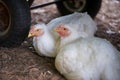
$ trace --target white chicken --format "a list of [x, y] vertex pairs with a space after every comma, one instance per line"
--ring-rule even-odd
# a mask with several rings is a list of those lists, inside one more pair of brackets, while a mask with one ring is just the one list
[[120, 80], [120, 52], [115, 49], [111, 44], [110, 42], [104, 39], [99, 38], [95, 37], [92, 37], [82, 38], [79, 34], [75, 32], [73, 28], [72, 29], [66, 25], [60, 25], [56, 28], [56, 32], [60, 35], [61, 38], [59, 50], [56, 57], [55, 61], [55, 65], [58, 71], [63, 75], [64, 75], [67, 80]]
[[32, 37], [33, 35], [33, 45], [36, 51], [39, 55], [41, 55], [49, 57], [55, 57], [56, 55], [54, 51], [55, 51], [55, 45], [57, 40], [55, 40], [55, 39], [51, 34], [47, 27], [44, 23], [40, 23], [42, 24], [33, 25], [35, 26], [31, 27], [31, 29], [29, 33], [29, 37]]

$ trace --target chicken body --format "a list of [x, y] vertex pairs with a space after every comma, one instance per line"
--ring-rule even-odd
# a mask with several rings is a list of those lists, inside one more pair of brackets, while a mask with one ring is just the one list
[[52, 37], [52, 35], [45, 24], [37, 24], [37, 26], [36, 24], [34, 28], [37, 30], [38, 29], [42, 29], [43, 33], [43, 35], [38, 36], [34, 36], [33, 39], [33, 45], [36, 51], [39, 55], [41, 55], [49, 57], [55, 57], [56, 56], [55, 49], [56, 40], [55, 39], [53, 35]]
[[56, 32], [58, 33], [60, 37], [60, 41], [57, 55], [55, 61], [55, 65], [57, 69], [61, 74], [65, 76], [67, 80], [120, 80], [120, 53], [110, 42], [105, 39], [99, 38], [93, 36], [89, 37], [83, 37], [79, 34], [78, 33], [75, 29], [70, 27], [66, 25], [60, 25], [56, 27]]
[[106, 40], [99, 38], [92, 37], [90, 38], [79, 38], [68, 43], [60, 48], [58, 55], [56, 56], [55, 65], [58, 71], [63, 75], [69, 80], [120, 80], [120, 52], [117, 51], [111, 44], [111, 43]]

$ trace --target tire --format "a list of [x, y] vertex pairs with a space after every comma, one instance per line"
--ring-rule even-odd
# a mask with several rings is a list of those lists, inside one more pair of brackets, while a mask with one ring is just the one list
[[0, 0], [0, 17], [3, 17], [1, 18], [0, 19], [0, 48], [1, 46], [4, 47], [16, 47], [20, 45], [21, 45], [21, 44], [27, 36], [29, 31], [31, 20], [30, 13], [30, 9], [27, 1], [25, 0]]
[[[95, 17], [99, 10], [100, 9], [102, 0], [65, 0], [65, 1], [57, 3], [56, 4], [59, 11], [62, 15], [66, 15], [74, 12], [88, 12], [88, 13], [93, 19]], [[76, 8], [75, 6], [76, 3]], [[82, 5], [79, 5], [80, 4]]]

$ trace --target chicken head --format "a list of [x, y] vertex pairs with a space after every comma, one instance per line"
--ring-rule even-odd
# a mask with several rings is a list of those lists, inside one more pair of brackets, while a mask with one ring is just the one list
[[61, 37], [66, 37], [70, 35], [71, 33], [71, 32], [67, 26], [63, 24], [61, 24], [54, 29], [56, 33], [57, 32]]
[[44, 32], [42, 28], [37, 28], [33, 26], [32, 26], [29, 33], [28, 37], [36, 37], [41, 36], [45, 33]]

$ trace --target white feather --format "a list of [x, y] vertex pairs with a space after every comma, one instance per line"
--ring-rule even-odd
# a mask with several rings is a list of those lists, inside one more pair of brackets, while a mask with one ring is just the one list
[[80, 38], [72, 41], [68, 43], [66, 43], [66, 45], [61, 47], [59, 52], [57, 56], [56, 55], [55, 65], [58, 71], [68, 79], [66, 80], [120, 80], [120, 55], [118, 51], [111, 45], [111, 43], [106, 40], [99, 38], [92, 37], [90, 38]]
[[44, 33], [42, 36], [34, 37], [33, 40], [33, 45], [38, 54], [50, 57], [55, 57], [56, 55], [57, 54], [53, 51], [55, 51], [55, 47], [54, 47], [56, 43], [56, 40], [55, 39], [51, 34], [47, 27], [44, 23], [40, 24], [35, 25], [35, 29], [39, 29], [37, 28], [43, 29]]
[[[91, 37], [88, 32], [87, 35], [88, 33], [88, 37], [84, 37], [85, 36], [82, 34], [78, 34], [78, 33], [75, 28], [72, 28], [66, 25], [65, 25], [71, 32], [72, 33], [68, 36], [60, 39], [60, 44], [59, 46], [57, 55], [55, 61], [55, 65], [57, 69], [61, 74], [65, 76], [67, 80], [120, 80], [120, 52], [115, 49], [110, 42], [104, 39], [94, 37], [93, 34]], [[91, 28], [94, 26], [90, 26]], [[89, 27], [89, 26], [90, 25], [86, 26]], [[89, 24], [89, 21], [88, 22]], [[83, 35], [83, 38], [82, 36]]]

